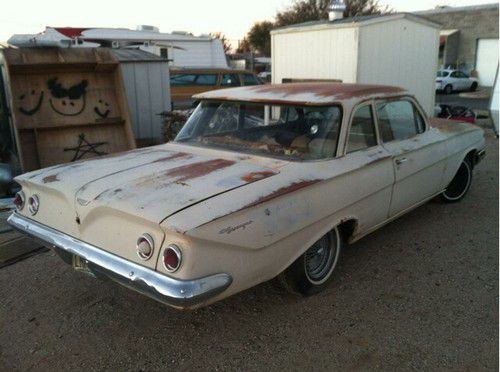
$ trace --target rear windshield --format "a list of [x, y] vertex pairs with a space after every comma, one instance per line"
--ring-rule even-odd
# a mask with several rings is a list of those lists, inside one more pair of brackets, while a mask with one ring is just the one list
[[443, 71], [438, 71], [437, 73], [437, 77], [447, 77], [449, 76], [449, 72]]
[[308, 107], [289, 105], [271, 105], [251, 103], [229, 102], [214, 102], [204, 101], [196, 109], [176, 138], [176, 142], [214, 148], [220, 148], [228, 150], [298, 160], [312, 160], [330, 158], [334, 157], [336, 153], [339, 129], [342, 118], [342, 112], [340, 106]]

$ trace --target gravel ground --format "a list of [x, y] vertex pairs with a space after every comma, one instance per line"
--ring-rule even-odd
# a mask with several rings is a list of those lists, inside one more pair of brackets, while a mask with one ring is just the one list
[[319, 295], [304, 299], [286, 294], [273, 282], [263, 284], [206, 308], [191, 312], [178, 312], [116, 285], [95, 280], [74, 272], [51, 252], [38, 255], [0, 270], [0, 370], [87, 370], [146, 371], [178, 368], [182, 370], [313, 370], [337, 368], [363, 370], [498, 370], [498, 141], [490, 134], [488, 138], [488, 156], [475, 170], [475, 180], [468, 196], [461, 203], [450, 205], [431, 202], [365, 238], [346, 250], [336, 283]]

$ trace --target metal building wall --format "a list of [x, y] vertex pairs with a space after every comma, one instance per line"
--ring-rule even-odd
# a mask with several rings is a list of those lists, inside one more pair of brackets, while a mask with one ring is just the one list
[[344, 28], [335, 28], [321, 26], [311, 29], [299, 28], [295, 31], [286, 30], [282, 32], [278, 31], [272, 34], [272, 83], [280, 83], [285, 79], [325, 79], [340, 80], [346, 83], [352, 83], [356, 81], [358, 52], [357, 44], [358, 34], [358, 29], [354, 27]]
[[171, 110], [171, 102], [168, 64], [163, 61], [133, 61], [129, 62], [121, 62], [121, 66], [125, 88], [131, 116], [134, 134], [139, 143], [152, 143], [162, 141], [163, 136], [162, 131], [162, 118], [159, 114], [162, 112]]
[[360, 28], [359, 60], [358, 65], [358, 83], [393, 85], [402, 87], [414, 94], [429, 116], [433, 115], [435, 99], [435, 78], [438, 64], [439, 42], [439, 32], [437, 28], [403, 18], [380, 23], [366, 25]]

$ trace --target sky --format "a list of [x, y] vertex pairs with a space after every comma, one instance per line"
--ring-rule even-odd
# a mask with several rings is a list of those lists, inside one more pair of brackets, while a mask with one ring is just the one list
[[[29, 34], [41, 32], [47, 26], [98, 27], [118, 27], [135, 29], [137, 25], [153, 25], [159, 27], [161, 32], [182, 31], [190, 31], [196, 35], [214, 32], [222, 32], [234, 44], [236, 40], [241, 39], [256, 21], [272, 20], [276, 12], [291, 4], [292, 0], [252, 0], [248, 1], [236, 0], [142, 0], [138, 1], [92, 0], [77, 1], [45, 0], [33, 0], [13, 1], [2, 1], [0, 16], [0, 41], [5, 41], [13, 34]], [[495, 0], [379, 0], [380, 4], [389, 6], [396, 11], [410, 11], [430, 9], [438, 5], [460, 6], [490, 3]]]

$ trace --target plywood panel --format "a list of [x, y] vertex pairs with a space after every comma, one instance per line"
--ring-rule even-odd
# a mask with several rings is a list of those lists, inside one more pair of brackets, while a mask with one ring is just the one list
[[84, 128], [68, 128], [61, 132], [60, 130], [45, 130], [38, 133], [38, 142], [40, 160], [43, 166], [47, 166], [74, 161], [91, 158], [102, 155], [124, 151], [128, 149], [126, 145], [127, 141], [125, 133], [119, 129], [120, 124], [104, 126], [100, 127], [96, 126]]
[[11, 83], [11, 87], [13, 98], [13, 110], [16, 115], [18, 129], [41, 128], [60, 124], [70, 126], [74, 124], [89, 123], [105, 118], [122, 118], [121, 108], [116, 99], [114, 80], [114, 75], [110, 73], [61, 73], [61, 74], [17, 76]]
[[63, 150], [76, 146], [81, 135], [89, 144], [102, 143], [99, 147], [85, 152], [85, 141], [82, 145], [84, 153], [81, 158], [91, 157], [134, 148], [135, 142], [132, 134], [127, 102], [124, 98], [124, 88], [117, 60], [108, 49], [70, 49], [66, 50], [41, 48], [42, 49], [6, 49], [4, 53], [10, 77], [11, 105], [13, 120], [18, 132], [24, 171], [75, 160], [74, 154]]

